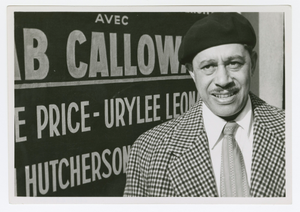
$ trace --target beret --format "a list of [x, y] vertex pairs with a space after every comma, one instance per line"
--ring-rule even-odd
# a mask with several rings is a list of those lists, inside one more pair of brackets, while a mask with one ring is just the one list
[[186, 63], [191, 62], [196, 55], [200, 52], [211, 47], [225, 44], [236, 43], [245, 44], [254, 49], [256, 42], [256, 36], [253, 28], [249, 21], [243, 16], [237, 13], [212, 13], [206, 17], [201, 19], [193, 24], [184, 37], [181, 43], [178, 54], [178, 58], [180, 63], [184, 65]]

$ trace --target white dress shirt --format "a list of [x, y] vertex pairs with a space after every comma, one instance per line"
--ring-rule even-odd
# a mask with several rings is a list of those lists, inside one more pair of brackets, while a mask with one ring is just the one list
[[[219, 195], [220, 187], [220, 179], [221, 159], [222, 141], [224, 137], [222, 131], [224, 127], [227, 122], [223, 119], [215, 115], [204, 103], [203, 106], [203, 116], [204, 124], [208, 139], [213, 169], [217, 186], [218, 191]], [[252, 107], [250, 98], [249, 96], [246, 105], [240, 115], [234, 120], [239, 126], [235, 135], [235, 138], [240, 148], [243, 155], [246, 169], [248, 182], [250, 187], [251, 167], [252, 156], [253, 142], [253, 120]]]

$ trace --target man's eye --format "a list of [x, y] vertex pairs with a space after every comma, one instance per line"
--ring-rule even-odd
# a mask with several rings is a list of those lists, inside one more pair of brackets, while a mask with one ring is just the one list
[[201, 68], [204, 72], [209, 74], [214, 72], [214, 71], [216, 67], [215, 65], [207, 65]]
[[239, 68], [242, 64], [238, 62], [231, 62], [227, 64], [227, 67], [231, 69], [235, 69]]

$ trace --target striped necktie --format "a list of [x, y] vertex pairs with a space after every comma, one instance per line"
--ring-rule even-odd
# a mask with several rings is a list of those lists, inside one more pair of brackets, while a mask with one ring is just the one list
[[220, 191], [222, 197], [249, 197], [250, 195], [249, 186], [247, 180], [247, 176], [243, 156], [237, 142], [234, 137], [234, 135], [239, 125], [235, 122], [228, 122], [225, 126], [223, 130], [224, 137], [222, 145], [221, 166], [221, 174]]

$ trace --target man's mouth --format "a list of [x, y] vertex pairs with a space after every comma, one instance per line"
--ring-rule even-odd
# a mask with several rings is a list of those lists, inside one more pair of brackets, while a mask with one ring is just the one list
[[218, 98], [227, 98], [232, 96], [236, 94], [232, 92], [233, 93], [221, 94], [211, 94], [214, 96]]
[[219, 91], [215, 92], [217, 91], [211, 93], [213, 96], [219, 99], [226, 99], [231, 97], [237, 94], [238, 93], [238, 89], [234, 89], [232, 90], [225, 90]]

